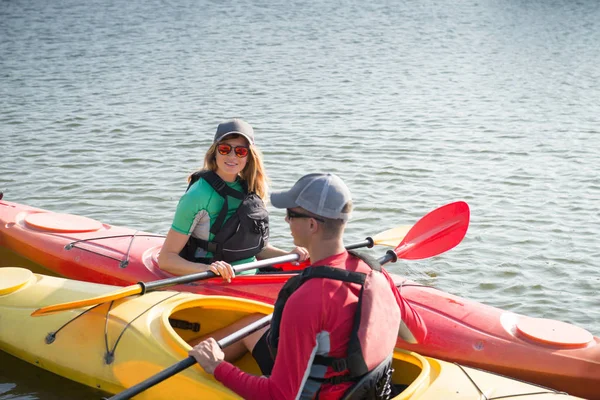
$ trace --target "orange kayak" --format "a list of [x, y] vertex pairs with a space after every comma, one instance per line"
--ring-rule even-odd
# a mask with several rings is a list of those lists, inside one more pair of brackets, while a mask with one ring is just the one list
[[[393, 275], [403, 295], [420, 314], [427, 325], [428, 335], [424, 343], [410, 344], [398, 339], [398, 347], [441, 359], [484, 369], [567, 392], [574, 395], [595, 400], [600, 400], [600, 338], [579, 327], [558, 321], [528, 317], [472, 301], [412, 282], [400, 276]], [[0, 266], [24, 266], [78, 280], [124, 286], [139, 282], [147, 282], [172, 277], [157, 267], [157, 256], [164, 240], [163, 236], [102, 223], [86, 217], [52, 212], [11, 202], [0, 200]], [[190, 284], [175, 286], [169, 289], [209, 295], [225, 295], [273, 303], [281, 286], [293, 274], [287, 273], [237, 276], [229, 285], [220, 279], [212, 279]]]

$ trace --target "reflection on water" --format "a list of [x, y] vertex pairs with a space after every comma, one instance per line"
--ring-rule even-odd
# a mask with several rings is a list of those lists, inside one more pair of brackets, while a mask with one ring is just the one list
[[53, 276], [58, 276], [58, 275], [42, 267], [38, 264], [31, 261], [5, 248], [0, 246], [0, 267], [20, 267], [28, 269], [33, 272]]
[[90, 388], [61, 377], [16, 358], [4, 352], [0, 352], [0, 400], [13, 400], [17, 399], [28, 400], [40, 399], [41, 400], [63, 400], [100, 399], [106, 397], [106, 393]]

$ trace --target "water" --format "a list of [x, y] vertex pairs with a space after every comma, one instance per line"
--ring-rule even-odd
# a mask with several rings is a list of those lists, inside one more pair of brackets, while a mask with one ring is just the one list
[[[398, 263], [390, 269], [413, 279], [468, 298], [527, 315], [564, 320], [600, 335], [599, 265], [600, 203], [600, 99], [599, 4], [596, 0], [422, 1], [204, 1], [65, 1], [0, 0], [0, 187], [8, 200], [60, 212], [72, 213], [152, 232], [166, 233], [187, 175], [200, 165], [218, 122], [239, 115], [254, 124], [274, 190], [285, 189], [306, 172], [329, 171], [340, 174], [354, 193], [356, 209], [347, 233], [348, 243], [399, 225], [412, 224], [435, 207], [457, 200], [467, 200], [473, 213], [468, 234], [459, 247], [431, 260]], [[78, 385], [66, 387], [63, 380], [52, 376], [40, 381], [38, 369], [4, 358], [0, 364], [0, 399], [91, 398], [90, 390]], [[282, 248], [292, 247], [281, 210], [272, 210], [272, 242]]]

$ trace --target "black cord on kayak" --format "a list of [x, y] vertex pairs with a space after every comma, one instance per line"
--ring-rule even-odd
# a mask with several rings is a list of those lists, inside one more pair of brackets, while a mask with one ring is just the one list
[[[170, 296], [166, 297], [151, 305], [145, 310], [140, 313], [135, 317], [128, 322], [123, 329], [116, 340], [111, 350], [108, 349], [108, 324], [110, 307], [107, 312], [105, 320], [105, 338], [106, 348], [105, 361], [107, 365], [114, 361], [114, 356], [117, 347], [122, 337], [129, 327], [139, 318], [144, 314], [157, 305], [174, 297], [182, 293], [180, 292], [176, 292]], [[111, 302], [111, 308], [113, 303], [115, 301]]]

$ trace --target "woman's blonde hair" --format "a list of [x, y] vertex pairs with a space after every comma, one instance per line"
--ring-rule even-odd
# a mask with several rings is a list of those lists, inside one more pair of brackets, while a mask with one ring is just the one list
[[[265, 171], [263, 160], [263, 156], [259, 149], [253, 145], [249, 145], [249, 154], [245, 168], [239, 173], [239, 177], [247, 183], [249, 192], [255, 192], [266, 204], [268, 193], [268, 178]], [[207, 151], [204, 160], [204, 170], [217, 171], [216, 154], [218, 142], [214, 142]], [[227, 138], [243, 137], [244, 136], [232, 134], [233, 135], [227, 135]], [[188, 179], [188, 183], [191, 177], [191, 175]]]

